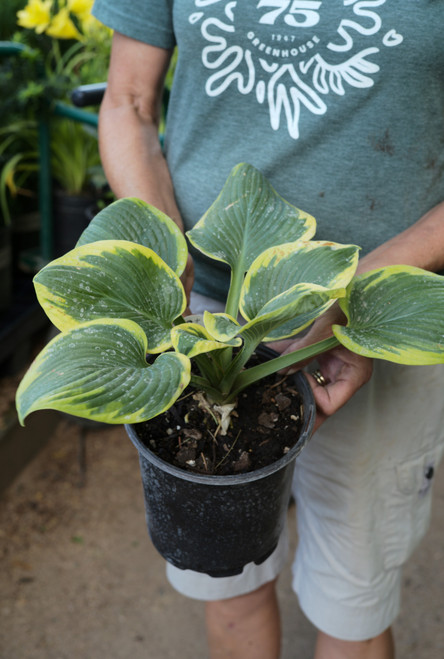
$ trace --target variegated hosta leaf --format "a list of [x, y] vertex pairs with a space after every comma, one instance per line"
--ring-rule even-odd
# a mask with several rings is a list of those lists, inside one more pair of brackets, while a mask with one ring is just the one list
[[63, 331], [82, 323], [99, 318], [125, 318], [137, 322], [147, 335], [149, 352], [157, 353], [169, 348], [171, 344], [170, 333], [173, 321], [182, 314], [186, 306], [186, 295], [178, 277], [151, 249], [126, 241], [101, 241], [79, 247], [45, 266], [34, 278], [37, 296], [41, 305], [54, 325]]
[[353, 245], [342, 245], [337, 243], [317, 241], [299, 241], [273, 247], [265, 251], [254, 261], [245, 278], [240, 301], [240, 311], [247, 320], [253, 319], [269, 301], [300, 283], [314, 284], [327, 288], [345, 288], [352, 278], [357, 268], [359, 248]]
[[232, 316], [224, 313], [211, 313], [205, 310], [203, 318], [204, 325], [212, 337], [219, 341], [226, 342], [231, 340], [239, 333], [240, 325]]
[[205, 328], [198, 324], [192, 323], [185, 323], [174, 327], [171, 334], [173, 346], [176, 351], [185, 355], [190, 358], [203, 353], [225, 348], [238, 346], [242, 343], [240, 339], [235, 339], [224, 342], [220, 342], [214, 339], [211, 335]]
[[133, 198], [123, 198], [112, 203], [97, 214], [79, 238], [77, 246], [104, 240], [125, 240], [139, 244], [151, 249], [180, 276], [184, 270], [186, 263], [188, 251], [184, 236], [174, 221], [156, 208], [139, 199]]
[[251, 165], [242, 163], [233, 168], [219, 196], [202, 218], [187, 235], [194, 246], [210, 257], [228, 263], [234, 271], [246, 272], [256, 257], [270, 246], [313, 236], [315, 232], [316, 224], [313, 217], [290, 204], [280, 197], [260, 172]]
[[39, 409], [54, 409], [85, 418], [108, 423], [135, 423], [149, 419], [163, 412], [173, 404], [190, 381], [190, 363], [188, 357], [170, 352], [158, 356], [151, 366], [146, 363], [146, 336], [140, 327], [132, 321], [104, 319], [84, 324], [56, 337], [43, 349], [26, 374], [17, 391], [17, 407], [21, 424], [28, 414]]
[[[263, 252], [254, 262], [247, 273], [242, 290], [240, 305], [240, 312], [249, 322], [261, 316], [262, 331], [268, 326], [266, 340], [272, 340], [288, 337], [303, 329], [330, 306], [336, 298], [344, 294], [344, 289], [352, 278], [358, 263], [358, 247], [329, 242], [313, 241], [308, 242], [298, 241], [273, 247]], [[303, 305], [297, 311], [297, 297], [303, 295]], [[316, 297], [312, 301], [306, 292], [312, 290]], [[248, 323], [247, 328], [254, 326]], [[301, 288], [294, 287], [300, 284]]]
[[314, 284], [302, 283], [296, 285], [272, 299], [262, 308], [256, 316], [241, 328], [240, 335], [253, 339], [253, 337], [260, 337], [260, 340], [270, 341], [289, 337], [304, 329], [329, 308], [336, 299], [345, 295], [345, 288], [330, 289]]
[[340, 305], [349, 320], [347, 327], [333, 326], [334, 334], [343, 345], [354, 352], [369, 357], [379, 358], [398, 363], [414, 365], [444, 363], [444, 277], [417, 268], [406, 266], [389, 266], [362, 275], [353, 280], [347, 292], [347, 297], [340, 301]]

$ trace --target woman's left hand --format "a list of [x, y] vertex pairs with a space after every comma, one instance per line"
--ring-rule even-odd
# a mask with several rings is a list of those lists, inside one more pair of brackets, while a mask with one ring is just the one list
[[373, 366], [373, 360], [358, 355], [348, 350], [342, 346], [338, 346], [327, 352], [318, 356], [317, 360], [322, 378], [326, 382], [321, 384], [309, 373], [305, 373], [313, 391], [317, 408], [315, 430], [330, 416], [343, 406], [356, 392], [363, 385], [371, 378]]
[[[343, 406], [371, 377], [373, 366], [373, 360], [356, 354], [340, 345], [324, 353], [318, 355], [316, 359], [319, 370], [325, 383], [320, 384], [308, 371], [306, 374], [313, 391], [317, 408], [315, 430], [330, 416]], [[296, 350], [313, 344], [332, 335], [331, 324], [343, 324], [345, 318], [337, 305], [333, 305], [327, 313], [315, 322], [306, 335], [300, 338], [271, 343], [270, 347], [283, 354], [287, 354]], [[291, 372], [306, 366], [308, 362], [304, 362], [288, 369], [284, 372]]]

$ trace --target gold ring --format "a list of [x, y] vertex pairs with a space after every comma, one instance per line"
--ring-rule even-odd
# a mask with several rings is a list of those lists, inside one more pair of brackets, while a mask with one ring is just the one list
[[318, 369], [313, 372], [312, 375], [318, 384], [318, 385], [322, 386], [326, 386], [327, 382], [326, 378], [322, 375], [321, 371]]

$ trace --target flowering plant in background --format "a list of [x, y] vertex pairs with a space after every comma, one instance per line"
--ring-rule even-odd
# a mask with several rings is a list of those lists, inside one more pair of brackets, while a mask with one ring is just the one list
[[[51, 117], [51, 160], [59, 137], [58, 125], [69, 120], [52, 119], [54, 104], [59, 101], [69, 105], [72, 90], [79, 85], [105, 81], [108, 69], [112, 32], [91, 15], [93, 0], [29, 0], [26, 5], [24, 0], [21, 9], [11, 5], [11, 12], [15, 21], [15, 31], [7, 35], [7, 40], [17, 44], [17, 54], [0, 60], [0, 87], [2, 91], [2, 102], [0, 106], [0, 208], [6, 220], [10, 222], [11, 213], [10, 204], [20, 204], [24, 199], [36, 199], [38, 163], [38, 121], [43, 117]], [[72, 153], [89, 153], [95, 150], [94, 159], [98, 161], [98, 151], [93, 128], [88, 130], [77, 124], [70, 132], [75, 132], [76, 145], [70, 144]], [[52, 174], [59, 184], [57, 169], [52, 164]], [[74, 170], [73, 156], [71, 156], [70, 169]]]
[[21, 110], [41, 111], [53, 101], [68, 98], [73, 88], [81, 84], [100, 82], [106, 79], [108, 66], [111, 40], [111, 30], [104, 26], [91, 15], [93, 0], [29, 0], [25, 7], [17, 12], [17, 31], [12, 40], [27, 46], [20, 59], [25, 61], [23, 75], [18, 78], [26, 82], [15, 94]]
[[17, 11], [18, 25], [25, 28], [34, 30], [38, 34], [44, 33], [56, 39], [72, 39], [81, 40], [85, 38], [90, 30], [96, 28], [101, 25], [91, 14], [93, 0], [59, 0], [55, 2], [51, 0], [30, 0], [23, 10]]

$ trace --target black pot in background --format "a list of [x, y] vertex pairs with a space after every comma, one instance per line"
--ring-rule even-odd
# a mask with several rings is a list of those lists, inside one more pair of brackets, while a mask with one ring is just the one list
[[12, 257], [11, 234], [10, 226], [0, 225], [0, 312], [1, 312], [8, 308], [12, 301]]
[[296, 457], [311, 437], [315, 415], [315, 404], [310, 386], [302, 373], [296, 373], [293, 377], [295, 386], [302, 395], [304, 410], [303, 426], [298, 441], [288, 453], [276, 462], [262, 469], [244, 474], [223, 476], [209, 476], [184, 471], [161, 460], [141, 442], [133, 426], [125, 426], [130, 438], [138, 450], [145, 500], [147, 526], [153, 544], [163, 557], [177, 567], [205, 573], [215, 577], [229, 576], [241, 573], [245, 565], [253, 561], [259, 565], [274, 551], [285, 523]]
[[92, 218], [90, 210], [95, 204], [96, 200], [96, 196], [92, 194], [70, 195], [63, 191], [55, 190], [53, 197], [53, 215], [54, 257], [57, 258], [74, 248], [81, 234], [88, 225]]
[[26, 255], [31, 252], [38, 250], [40, 243], [40, 230], [41, 224], [39, 211], [31, 211], [14, 216], [12, 224], [12, 244], [13, 272], [15, 275], [21, 272], [29, 272], [29, 268], [26, 264]]

